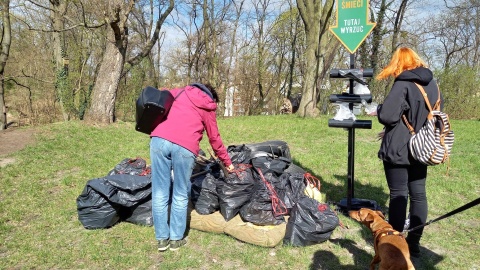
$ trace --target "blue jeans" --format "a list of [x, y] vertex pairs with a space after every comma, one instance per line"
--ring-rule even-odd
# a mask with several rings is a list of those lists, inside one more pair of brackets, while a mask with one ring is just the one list
[[[156, 239], [160, 240], [164, 239], [177, 240], [183, 239], [185, 233], [187, 220], [187, 210], [189, 199], [191, 184], [190, 180], [195, 161], [195, 155], [188, 150], [178, 145], [158, 137], [152, 137], [150, 144], [150, 152], [152, 176], [152, 212]], [[170, 201], [170, 217], [168, 213]], [[173, 171], [173, 182], [172, 179], [172, 169]]]

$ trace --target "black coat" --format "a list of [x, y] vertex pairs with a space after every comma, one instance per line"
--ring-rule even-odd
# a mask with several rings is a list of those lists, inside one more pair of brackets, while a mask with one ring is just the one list
[[[385, 132], [378, 155], [379, 159], [398, 165], [409, 165], [413, 162], [417, 162], [409, 155], [408, 142], [411, 136], [407, 127], [401, 118], [404, 113], [416, 132], [421, 128], [426, 121], [429, 111], [422, 95], [415, 82], [422, 85], [429, 99], [431, 106], [433, 107], [439, 96], [438, 88], [436, 83], [433, 79], [433, 73], [428, 68], [420, 67], [415, 69], [402, 72], [395, 80], [391, 90], [382, 104], [378, 106], [377, 113], [379, 122], [385, 126]], [[440, 107], [443, 109], [443, 99]]]

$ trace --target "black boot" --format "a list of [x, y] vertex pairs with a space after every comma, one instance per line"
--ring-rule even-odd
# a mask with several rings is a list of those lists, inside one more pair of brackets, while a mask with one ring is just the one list
[[410, 233], [408, 233], [408, 235], [406, 238], [406, 240], [408, 244], [410, 255], [412, 257], [419, 257], [420, 255], [420, 244], [419, 244], [421, 236], [420, 234], [416, 234], [412, 232]]

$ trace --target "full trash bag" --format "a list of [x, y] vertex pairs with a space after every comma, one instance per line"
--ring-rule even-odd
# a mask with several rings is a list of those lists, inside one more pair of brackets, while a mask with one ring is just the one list
[[[278, 225], [284, 222], [284, 218], [283, 215], [275, 215], [274, 210], [274, 203], [278, 203], [278, 200], [273, 201], [271, 192], [267, 187], [265, 183], [260, 179], [256, 179], [253, 194], [250, 201], [243, 206], [240, 210], [240, 214], [241, 218], [245, 221], [250, 222], [256, 225]], [[264, 178], [270, 185], [276, 189], [279, 184], [278, 178], [274, 177], [270, 172]]]
[[247, 164], [250, 162], [250, 158], [251, 150], [244, 144], [240, 145], [232, 145], [228, 146], [227, 151], [230, 157], [233, 164]]
[[194, 207], [198, 214], [205, 215], [211, 214], [219, 209], [219, 202], [217, 190], [217, 183], [218, 181], [212, 174], [208, 173], [206, 174], [200, 175], [194, 178], [192, 182], [191, 191], [191, 200]]
[[334, 230], [339, 224], [339, 219], [335, 212], [334, 213], [328, 204], [320, 203], [313, 199], [306, 196], [301, 196], [297, 203], [294, 206], [288, 220], [284, 240], [283, 238], [283, 243], [287, 245], [298, 246], [307, 246], [317, 244], [325, 241], [329, 239]]
[[277, 140], [273, 140], [271, 141], [267, 141], [258, 143], [246, 144], [245, 146], [253, 152], [265, 152], [270, 154], [274, 156], [275, 157], [284, 157], [288, 159], [292, 159], [291, 158], [290, 150], [288, 145], [285, 141]]
[[280, 191], [279, 195], [286, 207], [289, 215], [295, 204], [303, 194], [306, 186], [304, 179], [304, 172], [289, 172], [285, 171], [279, 178], [282, 183], [285, 183], [285, 189]]
[[254, 179], [252, 174], [251, 167], [247, 164], [239, 164], [235, 166], [234, 173], [230, 173], [223, 181], [217, 181], [217, 189], [220, 205], [220, 212], [227, 222], [228, 221], [237, 215], [243, 205], [247, 203], [251, 198], [254, 186]]
[[150, 167], [146, 165], [146, 160], [142, 159], [144, 158], [136, 157], [138, 158], [125, 158], [111, 170], [107, 175], [121, 174], [138, 175], [143, 176], [147, 176], [151, 177], [151, 169]]
[[151, 212], [151, 182], [150, 177], [125, 174], [116, 174], [94, 179], [88, 181], [82, 192], [77, 198], [77, 205], [78, 219], [86, 229], [91, 229], [108, 228], [121, 221], [127, 221], [139, 224], [148, 225], [152, 225]]
[[153, 226], [152, 205], [152, 200], [148, 200], [143, 203], [141, 203], [127, 209], [124, 209], [126, 218], [125, 217], [125, 222], [133, 223], [133, 224], [149, 226]]
[[250, 159], [256, 157], [257, 154], [267, 154], [275, 158], [282, 157], [287, 159], [291, 159], [290, 149], [287, 143], [283, 141], [277, 140], [271, 140], [273, 141], [268, 141], [257, 143], [237, 145], [232, 145], [228, 146], [227, 150], [229, 155], [231, 159], [234, 164], [245, 163], [250, 163]]
[[265, 174], [269, 173], [273, 173], [278, 176], [282, 174], [289, 166], [291, 162], [291, 160], [287, 158], [282, 157], [278, 158], [274, 158], [272, 155], [265, 152], [256, 152], [253, 156], [251, 162], [253, 167], [257, 169], [261, 169], [262, 173]]

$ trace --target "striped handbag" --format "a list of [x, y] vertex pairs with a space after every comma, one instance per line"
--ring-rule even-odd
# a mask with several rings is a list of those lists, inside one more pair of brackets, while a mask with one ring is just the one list
[[408, 128], [412, 136], [409, 141], [409, 149], [412, 156], [421, 163], [430, 166], [445, 163], [449, 158], [454, 141], [454, 133], [451, 129], [451, 126], [448, 115], [440, 110], [440, 93], [439, 91], [438, 99], [433, 108], [433, 110], [422, 85], [416, 84], [423, 96], [430, 112], [425, 123], [420, 130], [416, 134], [412, 126], [408, 121], [405, 115], [402, 116], [403, 120]]

